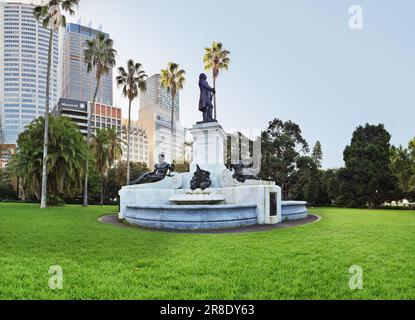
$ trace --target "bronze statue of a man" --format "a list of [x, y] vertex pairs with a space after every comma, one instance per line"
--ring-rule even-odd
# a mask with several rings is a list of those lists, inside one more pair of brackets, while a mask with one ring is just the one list
[[131, 182], [130, 185], [136, 185], [148, 183], [152, 183], [161, 181], [167, 176], [171, 176], [171, 174], [174, 170], [174, 165], [171, 165], [164, 161], [165, 157], [164, 154], [160, 154], [158, 159], [159, 163], [155, 164], [153, 172], [144, 174], [140, 176], [137, 180]]
[[212, 104], [213, 95], [216, 94], [215, 89], [211, 88], [208, 83], [206, 74], [202, 73], [199, 77], [200, 98], [199, 103], [199, 109], [203, 114], [203, 122], [212, 122], [216, 121], [213, 117], [212, 112], [213, 114], [213, 102]]

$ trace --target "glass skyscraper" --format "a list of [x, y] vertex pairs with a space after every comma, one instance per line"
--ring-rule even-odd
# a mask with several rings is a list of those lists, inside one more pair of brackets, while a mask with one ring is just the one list
[[[0, 2], [0, 107], [1, 143], [10, 144], [15, 144], [18, 136], [30, 122], [45, 113], [46, 97], [46, 84], [48, 57], [49, 31], [36, 21], [32, 14], [34, 6], [15, 2], [11, 3]], [[58, 32], [55, 32], [53, 42], [50, 97], [50, 110], [54, 107], [58, 100], [59, 39]]]
[[[94, 39], [99, 31], [82, 25], [70, 23], [67, 27], [63, 42], [63, 61], [62, 84], [62, 97], [75, 100], [84, 101], [92, 101], [96, 86], [96, 75], [95, 70], [87, 74], [87, 68], [83, 58], [87, 40]], [[109, 74], [102, 77], [96, 101], [103, 104], [109, 105], [113, 105], [113, 73], [111, 69]], [[107, 38], [109, 35], [104, 33]]]

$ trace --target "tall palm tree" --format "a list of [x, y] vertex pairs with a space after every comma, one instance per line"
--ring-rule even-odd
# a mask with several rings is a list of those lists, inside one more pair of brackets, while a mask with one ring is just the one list
[[79, 0], [52, 0], [41, 6], [36, 6], [33, 11], [33, 14], [37, 21], [42, 23], [43, 27], [50, 30], [49, 40], [47, 73], [46, 86], [45, 124], [44, 129], [44, 145], [43, 150], [42, 173], [41, 200], [41, 208], [47, 208], [47, 172], [48, 150], [48, 131], [49, 127], [50, 81], [52, 56], [53, 38], [54, 32], [61, 27], [66, 27], [66, 18], [61, 12], [67, 12], [71, 15], [75, 15], [74, 7], [79, 4]]
[[118, 70], [119, 75], [116, 78], [116, 82], [118, 87], [122, 89], [123, 96], [128, 98], [129, 102], [128, 124], [127, 127], [127, 185], [131, 184], [130, 183], [130, 144], [131, 136], [130, 138], [131, 128], [131, 109], [132, 101], [140, 94], [138, 93], [146, 90], [146, 82], [147, 76], [140, 63], [135, 63], [131, 58], [127, 63], [127, 69], [120, 67]]
[[[108, 168], [111, 169], [117, 161], [121, 159], [123, 152], [123, 145], [124, 143], [121, 137], [121, 132], [116, 132], [118, 131], [114, 128], [107, 128], [106, 131], [108, 150]], [[108, 182], [108, 173], [105, 180], [104, 195], [105, 196], [107, 190]], [[102, 202], [103, 204], [103, 200], [102, 198]]]
[[107, 128], [106, 131], [108, 147], [109, 155], [108, 153], [109, 168], [113, 167], [114, 163], [122, 157], [123, 151], [123, 142], [121, 137], [120, 132], [117, 132], [116, 128]]
[[[88, 124], [87, 137], [88, 145], [91, 138], [91, 134], [92, 128], [91, 129], [92, 116], [94, 113], [96, 99], [99, 89], [102, 76], [109, 73], [116, 64], [115, 58], [116, 54], [116, 50], [113, 47], [113, 40], [107, 37], [101, 32], [99, 32], [95, 39], [87, 40], [86, 43], [86, 48], [84, 51], [84, 60], [87, 66], [87, 72], [89, 73], [95, 70], [96, 82], [96, 86], [90, 110], [89, 111]], [[84, 184], [84, 196], [83, 205], [88, 206], [88, 188], [89, 160], [86, 163], [86, 172]]]
[[[213, 42], [211, 48], [205, 48], [204, 62], [206, 71], [212, 70], [213, 74], [213, 87], [216, 91], [216, 80], [221, 70], [228, 70], [230, 62], [230, 52], [224, 49], [222, 42]], [[216, 93], [214, 96], [214, 117], [217, 121]]]
[[174, 135], [174, 103], [176, 96], [179, 92], [179, 91], [183, 89], [185, 81], [185, 76], [186, 72], [180, 68], [179, 64], [171, 62], [168, 65], [167, 69], [161, 70], [161, 84], [171, 95], [172, 99], [171, 104], [172, 102], [171, 111], [171, 161], [174, 162], [174, 141], [173, 143]]

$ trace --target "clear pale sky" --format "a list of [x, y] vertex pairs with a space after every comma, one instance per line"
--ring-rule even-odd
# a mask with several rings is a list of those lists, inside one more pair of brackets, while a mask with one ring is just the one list
[[[81, 18], [86, 25], [91, 21], [94, 28], [102, 24], [103, 30], [111, 35], [118, 51], [118, 65], [124, 65], [129, 57], [141, 62], [149, 75], [156, 73], [170, 61], [178, 62], [187, 72], [187, 84], [181, 95], [181, 118], [185, 126], [190, 127], [202, 117], [197, 110], [198, 100], [198, 74], [203, 71], [202, 59], [205, 47], [213, 41], [222, 41], [227, 49], [232, 52], [230, 70], [221, 74], [218, 83], [218, 118], [226, 131], [265, 129], [269, 121], [276, 117], [298, 123], [311, 146], [319, 139], [323, 147], [325, 168], [343, 166], [343, 150], [350, 141], [353, 130], [359, 125], [368, 122], [372, 124], [384, 123], [391, 134], [393, 143], [405, 145], [415, 136], [415, 44], [414, 40], [415, 22], [415, 2], [411, 0], [312, 0], [259, 0], [255, 1], [233, 0], [147, 0], [80, 0], [79, 15], [69, 20], [76, 22]], [[349, 29], [350, 5], [362, 5], [364, 12], [364, 31], [353, 31]], [[126, 110], [126, 104], [115, 88], [114, 95], [116, 102]], [[132, 110], [136, 118], [138, 113], [138, 100]]]

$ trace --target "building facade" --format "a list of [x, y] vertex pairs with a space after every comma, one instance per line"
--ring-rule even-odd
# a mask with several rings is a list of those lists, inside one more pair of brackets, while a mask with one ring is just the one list
[[[14, 2], [0, 2], [0, 114], [2, 133], [5, 144], [15, 144], [19, 134], [23, 131], [25, 127], [38, 117], [44, 115], [46, 103], [46, 86], [49, 40], [50, 32], [37, 22], [33, 16], [33, 5]], [[51, 71], [50, 110], [54, 107], [58, 100], [59, 85], [58, 81], [59, 75], [59, 32], [54, 32]]]
[[[115, 128], [121, 135], [122, 129], [122, 112], [121, 108], [114, 106], [104, 104], [96, 103], [94, 108], [92, 110], [92, 121], [91, 125], [94, 129]], [[92, 104], [90, 101], [89, 108], [91, 108]]]
[[[142, 126], [136, 121], [131, 121], [130, 142], [130, 162], [139, 162], [147, 164], [149, 167], [149, 159], [148, 138], [146, 133]], [[122, 160], [127, 162], [127, 144], [128, 146], [127, 134], [128, 120], [123, 120], [122, 138], [125, 144], [123, 148], [123, 153]]]
[[[54, 115], [64, 116], [68, 117], [79, 126], [79, 128], [82, 134], [87, 135], [89, 110], [93, 104], [90, 102], [61, 98], [58, 103], [58, 104], [54, 110]], [[93, 109], [92, 107], [92, 121], [91, 123], [92, 133], [94, 133], [96, 128], [100, 129], [109, 128], [115, 128], [119, 134], [121, 134], [122, 126], [121, 108], [97, 103]]]
[[[158, 159], [158, 154], [164, 154], [168, 163], [174, 160], [177, 164], [183, 162], [184, 154], [185, 131], [180, 122], [180, 98], [178, 93], [173, 104], [171, 94], [166, 89], [161, 86], [160, 75], [157, 74], [147, 79], [147, 89], [140, 97], [139, 123], [148, 135], [149, 160], [149, 164], [152, 168]], [[173, 150], [171, 150], [171, 114], [172, 106], [174, 109], [173, 142]]]
[[53, 113], [58, 116], [65, 116], [70, 118], [73, 122], [77, 124], [82, 134], [86, 136], [88, 127], [88, 103], [85, 101], [81, 101], [63, 98], [60, 98], [57, 105], [54, 109]]
[[[62, 58], [63, 62], [62, 73], [62, 97], [74, 100], [83, 101], [92, 101], [96, 86], [97, 81], [95, 71], [87, 72], [87, 67], [84, 61], [83, 57], [86, 46], [86, 40], [95, 39], [97, 34], [101, 31], [77, 24], [69, 23], [63, 41], [63, 47]], [[113, 105], [113, 72], [111, 68], [109, 73], [102, 76], [96, 102], [107, 105]], [[107, 38], [109, 35], [104, 33]]]

